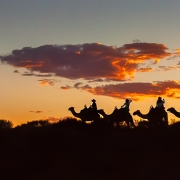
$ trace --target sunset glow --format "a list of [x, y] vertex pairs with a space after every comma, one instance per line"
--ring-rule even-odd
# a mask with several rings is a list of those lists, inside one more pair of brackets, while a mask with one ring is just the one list
[[[22, 2], [18, 0], [15, 2], [2, 2], [1, 17], [1, 29], [0, 34], [1, 40], [0, 65], [1, 85], [1, 93], [0, 118], [5, 119], [12, 120], [15, 125], [28, 121], [40, 119], [51, 119], [52, 121], [72, 115], [67, 109], [72, 106], [79, 112], [85, 105], [90, 106], [92, 99], [96, 99], [98, 108], [111, 112], [115, 106], [121, 106], [126, 98], [133, 99], [130, 108], [131, 115], [134, 110], [139, 109], [146, 113], [151, 105], [155, 106], [156, 102], [158, 96], [162, 96], [166, 101], [165, 108], [174, 107], [180, 111], [179, 103], [180, 99], [180, 80], [179, 76], [180, 64], [180, 48], [179, 27], [178, 23], [180, 15], [179, 7], [180, 2], [172, 3], [168, 2], [159, 3], [155, 1], [150, 1], [146, 2], [139, 0], [135, 3], [132, 1], [103, 1], [102, 5], [99, 1], [90, 1], [87, 3], [81, 1], [71, 2], [61, 2], [41, 1], [28, 3], [24, 1], [23, 6], [19, 6]], [[172, 114], [168, 113], [170, 119], [175, 118]]]

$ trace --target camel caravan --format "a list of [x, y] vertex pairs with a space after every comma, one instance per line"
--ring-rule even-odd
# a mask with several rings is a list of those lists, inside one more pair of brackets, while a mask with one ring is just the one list
[[[128, 128], [129, 127], [136, 127], [133, 120], [132, 116], [129, 111], [130, 111], [129, 107], [132, 100], [126, 99], [124, 104], [118, 109], [116, 106], [111, 114], [106, 114], [103, 109], [97, 109], [96, 101], [94, 98], [91, 105], [88, 109], [85, 104], [84, 108], [78, 113], [76, 112], [74, 107], [70, 107], [68, 110], [77, 118], [80, 118], [82, 122], [88, 122], [88, 121], [92, 122], [97, 122], [101, 120], [102, 120], [101, 115], [103, 118], [103, 120], [108, 122], [113, 125], [115, 124], [117, 128], [121, 122], [125, 122]], [[156, 103], [156, 107], [151, 106], [149, 111], [147, 114], [143, 114], [140, 110], [137, 110], [132, 114], [138, 116], [144, 120], [140, 121], [138, 125], [140, 126], [142, 125], [146, 127], [167, 127], [168, 125], [168, 116], [164, 106], [165, 100], [160, 97], [159, 96]], [[175, 115], [176, 117], [180, 118], [180, 113], [175, 110], [176, 109], [172, 107], [167, 109], [167, 111]]]

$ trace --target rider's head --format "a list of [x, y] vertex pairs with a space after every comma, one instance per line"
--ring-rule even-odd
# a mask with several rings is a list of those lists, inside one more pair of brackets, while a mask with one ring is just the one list
[[129, 99], [126, 99], [125, 102], [129, 102]]
[[158, 100], [162, 100], [162, 98], [160, 97], [158, 97]]
[[97, 101], [94, 99], [90, 101], [95, 102]]

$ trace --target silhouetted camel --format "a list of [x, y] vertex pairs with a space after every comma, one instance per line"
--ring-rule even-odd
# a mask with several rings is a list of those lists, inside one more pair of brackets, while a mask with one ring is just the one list
[[133, 115], [137, 115], [142, 118], [145, 119], [147, 119], [149, 121], [149, 125], [152, 126], [157, 126], [166, 125], [167, 127], [168, 123], [168, 118], [167, 113], [164, 109], [163, 111], [156, 108], [153, 108], [151, 105], [150, 111], [146, 114], [142, 114], [140, 110], [135, 111], [133, 114]]
[[125, 110], [127, 109], [121, 108], [119, 109], [115, 108], [113, 112], [110, 114], [106, 114], [103, 109], [99, 110], [98, 111], [99, 115], [100, 114], [106, 119], [113, 123], [115, 122], [118, 128], [119, 126], [119, 122], [121, 122], [125, 121], [128, 127], [130, 127], [131, 124], [134, 128], [135, 127], [132, 117], [130, 113]]
[[166, 110], [173, 114], [177, 117], [180, 118], [180, 112], [176, 111], [177, 110], [173, 107], [169, 108]]
[[91, 108], [88, 108], [86, 111], [85, 109], [80, 111], [79, 113], [75, 112], [74, 107], [71, 107], [67, 110], [71, 111], [71, 112], [75, 117], [80, 118], [83, 122], [88, 121], [96, 121], [100, 119], [100, 115]]

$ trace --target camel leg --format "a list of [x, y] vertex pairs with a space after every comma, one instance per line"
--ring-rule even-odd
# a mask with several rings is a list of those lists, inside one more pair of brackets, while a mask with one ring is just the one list
[[152, 128], [153, 125], [151, 121], [148, 119], [148, 128]]
[[130, 128], [129, 121], [126, 120], [127, 127]]
[[135, 127], [135, 126], [132, 116], [130, 114], [130, 122], [133, 127]]
[[85, 120], [83, 119], [81, 119], [82, 123], [85, 123]]
[[164, 114], [165, 125], [168, 126], [168, 116], [166, 111]]
[[130, 122], [131, 126], [135, 127], [135, 125], [133, 121], [133, 119], [131, 115], [130, 113], [127, 118], [128, 120], [126, 122], [129, 128], [129, 124]]
[[108, 122], [110, 125], [110, 127], [114, 128], [114, 121], [110, 120]]
[[119, 121], [116, 121], [116, 125], [118, 129], [119, 127]]

